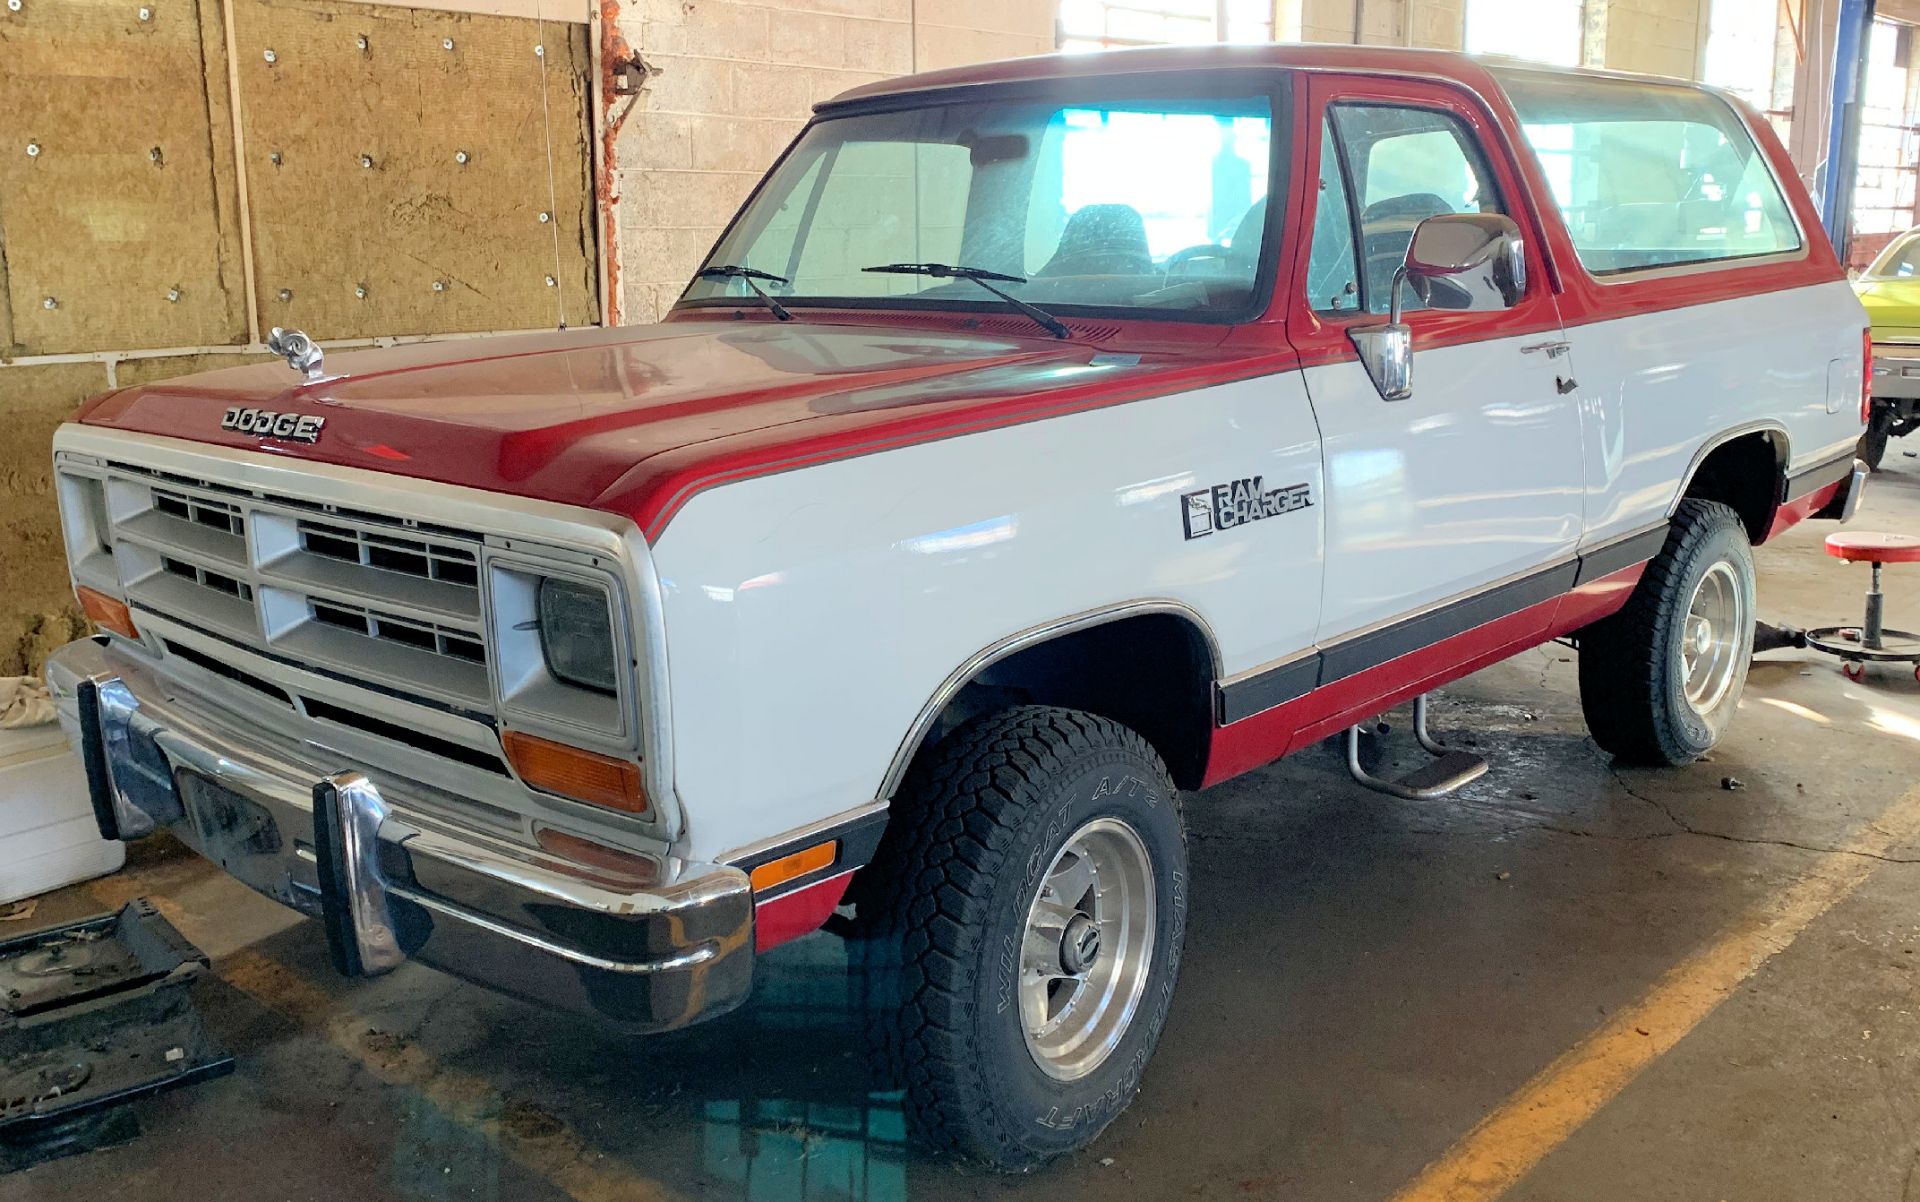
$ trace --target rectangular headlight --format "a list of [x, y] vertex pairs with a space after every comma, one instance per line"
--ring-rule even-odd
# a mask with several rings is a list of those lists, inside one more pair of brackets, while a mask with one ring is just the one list
[[538, 593], [540, 643], [549, 672], [558, 680], [610, 696], [617, 693], [616, 654], [610, 603], [607, 592], [601, 587], [568, 579], [548, 578], [541, 580]]

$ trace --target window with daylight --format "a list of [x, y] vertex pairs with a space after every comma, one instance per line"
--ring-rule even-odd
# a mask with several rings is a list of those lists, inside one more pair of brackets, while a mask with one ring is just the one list
[[1058, 16], [1059, 48], [1074, 51], [1171, 43], [1270, 42], [1273, 36], [1273, 0], [1062, 0]]
[[[732, 303], [755, 296], [739, 269], [753, 269], [755, 283], [788, 307], [829, 306], [1006, 309], [977, 273], [1008, 294], [1043, 308], [1137, 311], [1220, 320], [1245, 316], [1275, 258], [1266, 251], [1269, 189], [1286, 137], [1275, 129], [1272, 96], [1253, 92], [1241, 95], [993, 99], [827, 118], [810, 126], [715, 249], [710, 263], [733, 270], [695, 279], [684, 297], [688, 303]], [[954, 279], [954, 268], [976, 274]]]
[[[1473, 133], [1456, 117], [1446, 112], [1408, 107], [1340, 103], [1330, 107], [1322, 148], [1319, 194], [1306, 284], [1310, 304], [1322, 311], [1388, 312], [1394, 276], [1404, 262], [1414, 231], [1423, 219], [1444, 214], [1504, 212]], [[1408, 311], [1424, 307], [1410, 291], [1404, 293]]]
[[1554, 73], [1505, 68], [1498, 70], [1571, 234], [1580, 261], [1595, 276], [1792, 252], [1802, 247], [1799, 231], [1767, 159], [1735, 109], [1714, 94], [1680, 86], [1619, 84]]
[[1779, 0], [1711, 0], [1703, 81], [1731, 91], [1763, 112], [1774, 107], [1773, 102], [1779, 35]]
[[1577, 66], [1581, 62], [1584, 0], [1466, 0], [1464, 47], [1469, 54], [1506, 56], [1564, 66]]
[[1870, 42], [1853, 217], [1855, 235], [1884, 235], [1904, 230], [1916, 222], [1916, 179], [1920, 177], [1920, 105], [1917, 101], [1911, 51], [1915, 28], [1879, 19], [1874, 25]]

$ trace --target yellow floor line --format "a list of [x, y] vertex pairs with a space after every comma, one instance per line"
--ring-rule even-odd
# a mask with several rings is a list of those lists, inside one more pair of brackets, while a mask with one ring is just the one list
[[[212, 971], [222, 982], [307, 1029], [318, 1031], [386, 1084], [410, 1090], [456, 1124], [485, 1138], [520, 1166], [541, 1177], [578, 1202], [666, 1202], [677, 1197], [660, 1184], [600, 1155], [576, 1133], [543, 1111], [529, 1124], [508, 1124], [498, 1088], [486, 1078], [440, 1066], [414, 1043], [368, 1037], [368, 1023], [306, 977], [260, 952], [244, 950], [216, 961]], [[93, 883], [88, 890], [102, 905], [116, 907], [141, 894], [138, 881], [121, 875]], [[192, 941], [197, 920], [164, 897], [146, 894], [168, 920]]]
[[1483, 1202], [1500, 1197], [1633, 1081], [1636, 1076], [1693, 1030], [1762, 965], [1792, 944], [1809, 925], [1856, 890], [1880, 864], [1872, 858], [1920, 832], [1920, 787], [1899, 799], [1838, 852], [1822, 856], [1809, 873], [1712, 944], [1671, 969], [1637, 1004], [1623, 1010], [1539, 1073], [1393, 1196], [1393, 1202]]

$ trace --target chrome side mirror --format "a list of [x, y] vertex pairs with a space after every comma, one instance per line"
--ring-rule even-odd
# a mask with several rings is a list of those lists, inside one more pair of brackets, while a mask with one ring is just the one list
[[1501, 214], [1464, 213], [1435, 216], [1422, 221], [1413, 233], [1405, 261], [1405, 278], [1429, 307], [1454, 311], [1495, 311], [1509, 309], [1517, 305], [1526, 292], [1527, 272], [1523, 237], [1515, 221]]
[[1412, 395], [1412, 328], [1396, 319], [1387, 325], [1350, 328], [1349, 336], [1360, 356], [1360, 360], [1384, 401], [1403, 401]]
[[1498, 311], [1514, 307], [1526, 293], [1527, 275], [1524, 241], [1517, 224], [1503, 214], [1443, 214], [1423, 220], [1414, 231], [1403, 266], [1396, 271], [1391, 285], [1389, 322], [1382, 326], [1349, 328], [1349, 336], [1383, 401], [1403, 401], [1412, 395], [1412, 340], [1410, 327], [1403, 321], [1404, 289], [1410, 284], [1426, 306], [1451, 311]]

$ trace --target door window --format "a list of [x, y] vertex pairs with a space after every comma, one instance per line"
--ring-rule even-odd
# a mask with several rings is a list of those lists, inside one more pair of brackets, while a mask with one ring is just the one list
[[1316, 209], [1307, 279], [1307, 295], [1311, 307], [1318, 311], [1335, 312], [1358, 310], [1360, 302], [1358, 257], [1350, 198], [1330, 123], [1323, 126]]
[[[1328, 155], [1323, 152], [1322, 187], [1310, 263], [1331, 265], [1354, 256], [1354, 230], [1358, 230], [1359, 306], [1379, 315], [1389, 311], [1393, 276], [1403, 263], [1416, 226], [1427, 218], [1447, 213], [1505, 213], [1484, 157], [1467, 126], [1451, 114], [1422, 108], [1363, 104], [1337, 104], [1329, 107], [1324, 138], [1338, 149], [1339, 171], [1348, 177], [1337, 187], [1329, 177]], [[1310, 266], [1307, 279], [1313, 306], [1324, 311], [1355, 306], [1331, 306], [1321, 294], [1333, 279]], [[1425, 307], [1409, 288], [1402, 296], [1407, 311]]]

